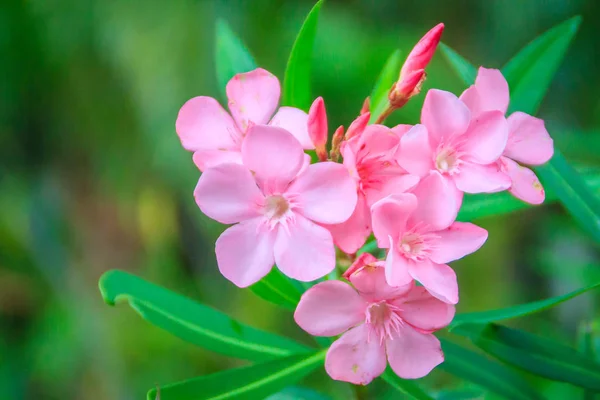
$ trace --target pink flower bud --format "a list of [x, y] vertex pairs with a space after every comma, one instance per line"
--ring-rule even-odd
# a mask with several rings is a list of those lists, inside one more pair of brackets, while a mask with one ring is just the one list
[[406, 76], [414, 71], [424, 69], [426, 68], [432, 58], [439, 43], [444, 29], [444, 24], [440, 23], [433, 28], [422, 37], [422, 38], [415, 46], [408, 56], [400, 72], [400, 81], [402, 81]]
[[397, 109], [400, 108], [413, 96], [418, 94], [425, 79], [425, 72], [423, 69], [417, 70], [410, 73], [393, 86], [388, 96], [391, 106]]
[[357, 135], [362, 134], [368, 123], [370, 118], [370, 112], [366, 112], [354, 120], [349, 127], [346, 133], [346, 138], [347, 140]]
[[343, 126], [339, 126], [336, 130], [332, 138], [332, 146], [330, 154], [330, 159], [334, 161], [338, 161], [340, 154], [340, 148], [344, 135], [344, 128]]
[[308, 133], [316, 149], [317, 154], [322, 161], [327, 158], [326, 151], [326, 146], [328, 135], [327, 117], [324, 102], [322, 97], [318, 97], [311, 106], [308, 115]]
[[367, 97], [364, 101], [362, 107], [360, 111], [360, 115], [365, 114], [363, 113], [369, 112], [370, 106], [370, 97]]

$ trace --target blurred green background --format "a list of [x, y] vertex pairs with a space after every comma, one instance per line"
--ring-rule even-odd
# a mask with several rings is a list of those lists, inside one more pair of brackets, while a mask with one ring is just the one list
[[[140, 399], [154, 386], [244, 364], [185, 343], [148, 324], [127, 307], [107, 307], [96, 289], [99, 276], [108, 269], [121, 268], [222, 310], [246, 323], [311, 342], [295, 325], [291, 314], [233, 286], [218, 274], [212, 246], [224, 227], [205, 218], [197, 208], [191, 195], [199, 174], [178, 140], [173, 127], [180, 105], [195, 95], [219, 96], [214, 67], [214, 31], [217, 18], [224, 18], [250, 49], [260, 65], [282, 78], [290, 47], [313, 1], [217, 1], [5, 0], [0, 9], [0, 399]], [[600, 16], [600, 2], [589, 0], [394, 1], [327, 1], [322, 10], [314, 56], [313, 96], [323, 95], [329, 112], [330, 129], [350, 122], [357, 114], [387, 57], [398, 46], [405, 56], [417, 39], [437, 22], [446, 22], [444, 41], [479, 66], [499, 67], [536, 35], [572, 16], [581, 13], [584, 22], [539, 111], [558, 147], [576, 165], [600, 166], [600, 36], [597, 21]], [[560, 294], [600, 280], [599, 249], [556, 203], [477, 222], [491, 232], [488, 242], [478, 253], [454, 264], [462, 290], [458, 311], [483, 310]], [[580, 322], [592, 322], [597, 314], [597, 296], [585, 295], [543, 314], [517, 321], [519, 327], [573, 344]], [[436, 87], [459, 93], [464, 88], [439, 53], [430, 67], [425, 89]], [[345, 386], [330, 382], [321, 370], [305, 381], [307, 385], [325, 388], [337, 399], [352, 399]], [[423, 94], [392, 118], [391, 122], [416, 123]], [[464, 388], [438, 370], [427, 379], [437, 388]], [[549, 393], [570, 393], [568, 386], [537, 380], [539, 387]]]

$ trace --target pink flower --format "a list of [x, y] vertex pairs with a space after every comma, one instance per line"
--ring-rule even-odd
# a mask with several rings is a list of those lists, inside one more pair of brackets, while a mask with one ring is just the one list
[[458, 289], [455, 272], [445, 263], [458, 259], [479, 249], [487, 238], [487, 231], [471, 223], [454, 222], [457, 212], [455, 199], [446, 195], [448, 182], [437, 172], [432, 172], [410, 193], [391, 195], [374, 204], [372, 208], [373, 229], [379, 248], [389, 248], [385, 269], [386, 282], [392, 286], [406, 285], [414, 279], [420, 282], [432, 295], [445, 302], [453, 304], [458, 303]]
[[208, 169], [201, 175], [194, 193], [199, 208], [208, 216], [224, 224], [237, 224], [225, 230], [216, 243], [216, 255], [219, 268], [222, 274], [239, 287], [249, 286], [264, 277], [275, 263], [283, 273], [292, 278], [303, 281], [311, 281], [326, 275], [335, 267], [335, 252], [332, 237], [328, 230], [316, 223], [335, 224], [348, 219], [355, 207], [357, 199], [354, 183], [343, 165], [331, 162], [306, 165], [301, 144], [288, 132], [281, 128], [261, 125], [249, 128], [241, 150], [243, 165], [228, 162]]
[[259, 68], [252, 71], [235, 75], [228, 83], [226, 89], [231, 117], [214, 98], [203, 96], [195, 97], [186, 102], [179, 111], [176, 123], [176, 130], [184, 148], [194, 152], [193, 160], [201, 171], [224, 162], [242, 163], [241, 149], [243, 141], [248, 129], [252, 125], [267, 124], [283, 128], [294, 135], [305, 149], [313, 149], [314, 147], [308, 135], [307, 126], [308, 115], [303, 111], [292, 107], [281, 107], [273, 117], [280, 97], [280, 85], [278, 79], [268, 71]]
[[326, 145], [328, 137], [328, 129], [326, 109], [322, 97], [318, 97], [311, 106], [308, 115], [308, 120], [307, 124], [308, 128], [308, 133], [311, 140], [315, 147], [317, 156], [320, 161], [325, 161], [327, 157]]
[[315, 336], [330, 336], [344, 334], [330, 346], [326, 356], [325, 369], [332, 379], [365, 385], [384, 372], [388, 361], [393, 371], [399, 376], [406, 379], [415, 379], [425, 376], [444, 359], [439, 340], [431, 333], [448, 325], [454, 317], [454, 307], [435, 299], [422, 287], [416, 287], [413, 281], [396, 289], [386, 284], [382, 263], [369, 254], [363, 254], [345, 275], [354, 287], [340, 281], [328, 281], [317, 284], [303, 294], [294, 315], [295, 320], [302, 329]]
[[[510, 191], [515, 197], [532, 204], [539, 204], [544, 201], [545, 195], [543, 188], [533, 171], [518, 164], [535, 165], [540, 165], [548, 161], [553, 155], [553, 142], [546, 129], [543, 120], [534, 117], [521, 112], [515, 112], [508, 117], [508, 141], [505, 149], [498, 163], [502, 171], [509, 175], [512, 182]], [[475, 84], [470, 87], [459, 97], [469, 108], [473, 116], [477, 116], [491, 110], [496, 110], [505, 115], [509, 102], [509, 90], [507, 82], [500, 71], [495, 69], [488, 69], [481, 67], [478, 72]]]
[[400, 74], [400, 81], [412, 73], [419, 70], [424, 70], [431, 60], [441, 39], [444, 28], [444, 23], [439, 23], [424, 35], [409, 54], [405, 62], [402, 67]]
[[396, 160], [396, 154], [399, 143], [399, 137], [391, 129], [381, 125], [362, 126], [362, 116], [357, 119], [357, 124], [353, 123], [354, 128], [348, 132], [354, 132], [354, 136], [342, 144], [341, 152], [344, 164], [350, 172], [355, 181], [358, 195], [358, 201], [352, 216], [346, 221], [338, 225], [328, 226], [333, 235], [336, 244], [346, 253], [355, 253], [365, 242], [371, 231], [371, 217], [370, 208], [373, 203], [392, 193], [401, 193], [416, 185], [419, 179], [417, 176], [408, 174], [398, 164]]
[[509, 177], [499, 169], [497, 162], [506, 145], [508, 134], [508, 125], [501, 111], [487, 111], [473, 117], [466, 105], [453, 94], [439, 90], [430, 90], [427, 94], [423, 107], [421, 117], [422, 124], [416, 125], [401, 138], [398, 163], [410, 173], [423, 177], [431, 171], [438, 171], [446, 179], [453, 182], [460, 191], [470, 193], [495, 192], [508, 189], [511, 183]]

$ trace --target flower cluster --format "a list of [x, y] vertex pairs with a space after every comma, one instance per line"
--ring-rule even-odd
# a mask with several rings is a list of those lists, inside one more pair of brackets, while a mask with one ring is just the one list
[[[439, 342], [432, 333], [450, 324], [459, 295], [456, 273], [446, 264], [478, 250], [487, 239], [487, 231], [473, 224], [455, 221], [465, 193], [490, 193], [508, 190], [518, 198], [535, 205], [544, 201], [544, 191], [533, 172], [520, 164], [538, 165], [550, 160], [554, 146], [541, 120], [518, 111], [506, 118], [509, 100], [509, 86], [499, 70], [480, 68], [475, 83], [458, 97], [449, 92], [432, 89], [426, 94], [419, 124], [388, 127], [381, 122], [422, 90], [426, 67], [435, 52], [443, 29], [442, 23], [426, 34], [411, 52], [389, 94], [389, 107], [369, 126], [368, 102], [345, 132], [342, 126], [334, 132], [328, 153], [327, 115], [322, 97], [315, 100], [308, 113], [293, 107], [279, 107], [280, 85], [276, 77], [262, 69], [236, 75], [226, 86], [230, 115], [213, 98], [201, 96], [189, 100], [180, 110], [175, 127], [184, 148], [193, 152], [193, 161], [202, 172], [193, 195], [202, 213], [224, 224], [232, 224], [216, 241], [216, 257], [221, 274], [236, 285], [243, 288], [258, 282], [276, 265], [287, 277], [306, 282], [323, 278], [336, 268], [336, 245], [341, 255], [355, 261], [340, 280], [323, 280], [304, 293], [295, 312], [295, 321], [306, 331], [315, 336], [340, 336], [328, 350], [325, 367], [332, 378], [365, 385], [384, 371], [388, 362], [398, 376], [409, 379], [421, 378], [444, 360]], [[379, 248], [388, 250], [384, 261], [366, 253], [355, 257], [372, 233]], [[305, 150], [315, 150], [315, 164]]]

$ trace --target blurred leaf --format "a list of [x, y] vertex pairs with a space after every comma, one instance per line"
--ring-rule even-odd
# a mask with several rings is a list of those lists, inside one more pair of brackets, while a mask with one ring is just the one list
[[305, 20], [295, 41], [287, 64], [284, 81], [283, 90], [283, 97], [282, 101], [283, 105], [296, 107], [308, 111], [311, 104], [310, 83], [310, 77], [313, 47], [317, 30], [317, 24], [320, 10], [324, 0], [319, 0], [311, 10]]
[[288, 387], [281, 391], [266, 398], [265, 400], [330, 400], [329, 397], [315, 391], [311, 389], [300, 387]]
[[423, 391], [415, 382], [411, 380], [403, 379], [397, 376], [389, 366], [387, 368], [381, 376], [382, 379], [395, 389], [401, 393], [407, 396], [411, 399], [424, 400], [432, 400], [433, 398]]
[[466, 85], [470, 85], [474, 84], [477, 73], [477, 68], [451, 48], [445, 44], [441, 42], [440, 47], [442, 52], [450, 64], [461, 79]]
[[570, 383], [574, 385], [595, 390], [600, 390], [600, 365], [593, 360], [579, 353], [574, 349], [557, 342], [519, 330], [495, 324], [464, 324], [452, 331], [455, 333], [469, 337], [474, 344], [495, 357], [505, 362], [537, 375], [553, 380]]
[[[596, 361], [598, 361], [597, 357], [593, 343], [594, 339], [594, 334], [592, 329], [591, 324], [586, 322], [580, 325], [578, 332], [578, 349], [580, 353]], [[594, 391], [587, 389], [584, 390], [583, 399], [586, 400], [592, 400], [596, 397]]]
[[398, 79], [400, 70], [402, 65], [401, 54], [400, 50], [396, 49], [388, 58], [377, 80], [377, 82], [370, 96], [370, 110], [371, 112], [370, 123], [374, 123], [389, 105], [388, 93], [394, 84]]
[[216, 52], [215, 56], [217, 81], [222, 94], [226, 97], [226, 86], [229, 80], [236, 74], [250, 71], [258, 67], [256, 63], [248, 50], [242, 42], [234, 33], [225, 21], [218, 19], [216, 25], [216, 44], [215, 48]]
[[465, 389], [461, 390], [443, 391], [439, 392], [436, 397], [436, 400], [485, 400], [485, 394], [481, 390], [471, 389]]
[[476, 384], [482, 388], [511, 400], [521, 400], [543, 399], [533, 388], [528, 382], [512, 369], [504, 365], [491, 360], [482, 355], [474, 352], [452, 342], [447, 339], [440, 339], [445, 356], [445, 361], [438, 368], [456, 376]]
[[545, 310], [587, 292], [600, 286], [600, 282], [590, 286], [576, 290], [572, 292], [559, 296], [506, 308], [480, 312], [465, 313], [456, 315], [450, 326], [450, 330], [453, 330], [460, 325], [467, 323], [475, 323], [482, 324], [520, 317]]
[[271, 272], [249, 288], [255, 294], [265, 300], [293, 311], [299, 302], [302, 291], [287, 277], [280, 272], [278, 268], [272, 268]]
[[[216, 400], [235, 399], [239, 400], [246, 399], [252, 400], [261, 399], [290, 385], [300, 380], [323, 363], [326, 351], [322, 350], [316, 353], [309, 353], [287, 357], [249, 366], [227, 370], [213, 374], [163, 386], [160, 387], [160, 400]], [[158, 389], [153, 389], [148, 392], [147, 400], [154, 400]]]
[[145, 319], [155, 325], [189, 342], [219, 353], [235, 357], [257, 361], [308, 351], [308, 348], [294, 341], [244, 325], [216, 310], [198, 303], [123, 271], [113, 270], [107, 272], [100, 278], [99, 287], [105, 302], [111, 306], [120, 301], [125, 301]]
[[567, 50], [581, 23], [581, 16], [576, 16], [552, 28], [539, 36], [525, 47], [501, 69], [509, 84], [511, 95], [509, 113], [520, 111], [533, 115], [536, 113], [562, 61]]

